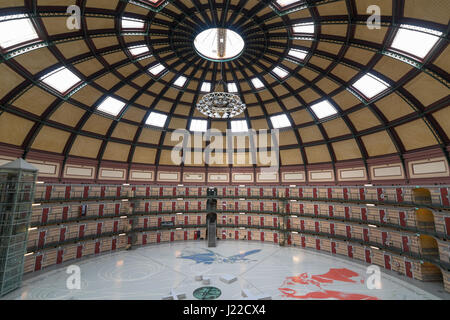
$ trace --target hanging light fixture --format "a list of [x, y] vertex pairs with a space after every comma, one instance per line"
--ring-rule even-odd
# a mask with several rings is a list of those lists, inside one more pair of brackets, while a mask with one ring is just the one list
[[[196, 107], [198, 111], [207, 116], [213, 118], [231, 118], [243, 113], [246, 108], [246, 106], [241, 100], [239, 96], [235, 94], [227, 92], [212, 92], [203, 96], [201, 100], [197, 103]], [[226, 53], [226, 49], [227, 29], [220, 28], [219, 30], [217, 39], [218, 43], [218, 57], [224, 57]], [[221, 64], [221, 80], [217, 84], [223, 83], [222, 84], [225, 88], [225, 84], [223, 81], [223, 70]]]

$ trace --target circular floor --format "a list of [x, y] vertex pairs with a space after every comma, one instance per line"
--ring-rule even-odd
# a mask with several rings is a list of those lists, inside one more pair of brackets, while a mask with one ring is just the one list
[[[197, 298], [199, 292], [212, 299], [220, 292], [218, 299], [245, 299], [242, 295], [243, 289], [254, 297], [269, 296], [273, 299], [338, 299], [342, 300], [377, 299], [438, 299], [440, 298], [396, 277], [386, 274], [381, 267], [381, 287], [369, 289], [371, 281], [368, 281], [367, 266], [337, 257], [292, 247], [284, 248], [268, 243], [236, 241], [220, 241], [216, 248], [207, 248], [205, 241], [195, 241], [144, 246], [130, 251], [121, 251], [75, 262], [80, 271], [80, 289], [67, 289], [71, 274], [66, 273], [69, 265], [52, 270], [24, 280], [21, 288], [2, 298], [5, 299], [140, 299], [152, 299], [159, 300], [172, 294], [185, 294], [187, 299], [196, 300], [193, 293], [197, 290]], [[210, 284], [206, 285], [194, 279], [197, 273], [210, 278]], [[237, 280], [229, 284], [219, 280], [225, 275], [235, 276]], [[202, 287], [211, 287], [219, 289], [196, 290]]]

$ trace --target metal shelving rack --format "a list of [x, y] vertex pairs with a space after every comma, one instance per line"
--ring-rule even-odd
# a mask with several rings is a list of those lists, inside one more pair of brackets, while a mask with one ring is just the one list
[[24, 256], [27, 250], [28, 231], [30, 220], [38, 170], [23, 159], [18, 159], [0, 167], [0, 296], [4, 295], [12, 291], [21, 286], [24, 263]]

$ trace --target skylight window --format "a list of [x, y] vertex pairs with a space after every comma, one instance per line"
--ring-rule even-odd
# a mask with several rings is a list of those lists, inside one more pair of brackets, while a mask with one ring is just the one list
[[156, 112], [151, 112], [149, 116], [146, 121], [146, 124], [149, 125], [160, 127], [164, 127], [167, 117], [167, 115]]
[[248, 130], [247, 121], [245, 120], [239, 120], [235, 121], [231, 121], [231, 128], [232, 132], [247, 132]]
[[295, 4], [296, 3], [302, 3], [305, 1], [301, 0], [276, 0], [276, 2], [280, 7], [284, 7]]
[[279, 128], [290, 127], [291, 125], [291, 123], [290, 122], [285, 114], [283, 114], [279, 115], [270, 117], [272, 124], [274, 128]]
[[62, 67], [40, 78], [40, 80], [49, 86], [58, 91], [62, 94], [66, 93], [69, 89], [73, 87], [77, 84], [81, 82], [81, 79], [68, 69], [66, 67]]
[[203, 31], [197, 35], [194, 41], [194, 46], [198, 54], [204, 58], [215, 61], [230, 60], [236, 58], [242, 53], [245, 46], [243, 38], [233, 30], [220, 28], [212, 28]]
[[311, 22], [309, 23], [305, 23], [297, 24], [293, 26], [293, 31], [294, 33], [309, 34], [313, 34], [315, 29], [314, 25], [315, 24]]
[[237, 85], [233, 82], [231, 83], [229, 83], [227, 84], [228, 92], [233, 93], [234, 93], [238, 92]]
[[250, 81], [252, 81], [253, 86], [257, 89], [264, 87], [264, 86], [262, 82], [259, 78], [254, 78]]
[[178, 86], [179, 87], [183, 87], [187, 80], [188, 79], [184, 76], [179, 76], [174, 83], [174, 85]]
[[332, 115], [337, 114], [337, 111], [331, 104], [328, 100], [324, 100], [324, 101], [318, 103], [310, 107], [319, 119], [325, 118]]
[[97, 110], [104, 112], [111, 115], [116, 116], [120, 113], [125, 105], [125, 103], [121, 101], [111, 97], [107, 97], [97, 108]]
[[411, 25], [401, 25], [397, 32], [395, 37], [392, 43], [391, 48], [399, 50], [403, 52], [408, 53], [415, 56], [421, 59], [425, 58], [438, 41], [442, 33], [438, 31], [430, 29], [415, 26]]
[[367, 74], [363, 76], [357, 81], [353, 84], [353, 87], [363, 94], [363, 95], [369, 99], [370, 99], [389, 88], [389, 85], [382, 80], [375, 76], [369, 73], [367, 73]]
[[122, 28], [125, 29], [144, 29], [145, 23], [143, 20], [134, 19], [130, 18], [122, 18]]
[[280, 78], [285, 78], [288, 74], [288, 72], [284, 69], [280, 67], [275, 67], [273, 70], [274, 73]]
[[210, 92], [211, 90], [211, 83], [209, 82], [203, 82], [201, 87], [201, 91], [204, 92]]
[[190, 131], [205, 132], [207, 131], [207, 120], [192, 119], [191, 122], [190, 127]]
[[160, 73], [166, 69], [162, 64], [159, 63], [154, 66], [150, 68], [149, 67], [149, 71], [152, 75], [156, 76], [160, 74]]
[[289, 55], [295, 58], [302, 60], [307, 56], [308, 52], [303, 50], [296, 49], [292, 49], [288, 52], [288, 56]]
[[[15, 46], [19, 44], [24, 43], [30, 42], [34, 40], [38, 40], [39, 37], [34, 26], [32, 22], [27, 15], [20, 14], [18, 15], [12, 15], [8, 16], [0, 17], [0, 47], [3, 49], [7, 49]], [[15, 19], [13, 20], [6, 20], [8, 19]]]
[[129, 50], [130, 52], [133, 56], [137, 56], [147, 52], [149, 52], [149, 50], [148, 46], [144, 45], [140, 46], [130, 47]]

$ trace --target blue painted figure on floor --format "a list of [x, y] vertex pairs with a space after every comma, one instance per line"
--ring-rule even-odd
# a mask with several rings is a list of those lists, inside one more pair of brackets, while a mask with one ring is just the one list
[[246, 262], [257, 261], [246, 258], [248, 256], [257, 253], [261, 251], [261, 249], [252, 250], [242, 253], [234, 255], [227, 257], [214, 252], [208, 249], [203, 249], [207, 252], [203, 253], [198, 253], [190, 255], [186, 255], [182, 254], [176, 258], [189, 259], [194, 260], [197, 264], [201, 263], [206, 264], [211, 264], [215, 262], [218, 263], [231, 263]]

